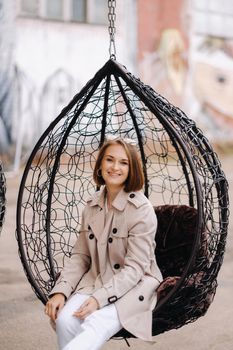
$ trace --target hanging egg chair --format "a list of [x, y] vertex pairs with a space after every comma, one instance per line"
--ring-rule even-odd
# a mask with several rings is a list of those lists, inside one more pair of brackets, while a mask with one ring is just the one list
[[[222, 263], [228, 224], [228, 185], [217, 156], [201, 131], [184, 113], [135, 77], [116, 61], [115, 54], [111, 54], [110, 59], [60, 113], [43, 134], [34, 148], [25, 168], [19, 191], [17, 207], [17, 236], [20, 257], [28, 279], [38, 298], [45, 304], [52, 289], [66, 260], [70, 257], [73, 245], [77, 238], [81, 222], [81, 214], [87, 199], [96, 189], [92, 176], [98, 150], [103, 143], [107, 134], [118, 135], [136, 140], [143, 167], [145, 179], [144, 193], [150, 200], [154, 207], [158, 220], [155, 255], [164, 279], [158, 290], [158, 301], [153, 312], [153, 321], [152, 334], [156, 335], [194, 321], [206, 312], [214, 297], [217, 285], [217, 276]], [[110, 53], [114, 43], [114, 11], [110, 11]], [[115, 337], [133, 337], [123, 328]]]
[[[39, 299], [46, 304], [48, 295], [53, 287], [66, 259], [70, 257], [72, 248], [80, 228], [82, 210], [86, 199], [95, 189], [92, 177], [93, 169], [98, 150], [104, 141], [106, 134], [117, 134], [123, 137], [129, 137], [138, 141], [138, 148], [144, 168], [145, 182], [144, 192], [154, 206], [158, 219], [158, 230], [156, 234], [157, 247], [155, 254], [165, 282], [160, 286], [159, 301], [153, 312], [153, 335], [178, 327], [193, 321], [204, 314], [213, 299], [217, 284], [216, 280], [223, 258], [228, 222], [228, 185], [217, 156], [213, 151], [208, 141], [192, 120], [149, 87], [144, 84], [113, 59], [110, 59], [62, 111], [60, 115], [54, 120], [38, 141], [27, 163], [20, 186], [17, 209], [17, 236], [21, 260], [29, 281]], [[131, 337], [123, 329], [117, 336]]]
[[0, 234], [1, 232], [4, 220], [5, 212], [5, 204], [6, 200], [5, 196], [6, 192], [6, 185], [5, 178], [2, 166], [2, 164], [0, 161]]

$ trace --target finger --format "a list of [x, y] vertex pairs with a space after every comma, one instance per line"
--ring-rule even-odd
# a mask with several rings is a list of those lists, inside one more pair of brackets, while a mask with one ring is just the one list
[[86, 316], [87, 311], [83, 310], [81, 311], [76, 311], [73, 315], [81, 319], [84, 319]]
[[80, 320], [84, 320], [88, 315], [89, 314], [83, 313], [81, 314], [74, 314], [74, 316], [79, 318]]
[[50, 316], [53, 321], [55, 321], [57, 317], [57, 307], [53, 306], [51, 312], [51, 316]]
[[45, 312], [46, 310], [46, 315], [50, 317], [51, 313], [51, 305], [49, 304], [46, 305], [46, 309]]
[[86, 301], [82, 304], [81, 305], [78, 310], [81, 310], [87, 307], [89, 303], [87, 302], [89, 301]]
[[44, 310], [44, 312], [48, 317], [48, 309], [46, 307]]
[[45, 306], [45, 314], [48, 314], [50, 307], [50, 302], [48, 301]]
[[80, 316], [84, 314], [85, 312], [85, 310], [78, 310], [74, 312], [74, 315]]
[[78, 311], [74, 312], [74, 314], [73, 315], [81, 319], [83, 319], [87, 317], [89, 315], [94, 312], [94, 310], [90, 308], [86, 308], [81, 311]]
[[55, 321], [56, 317], [56, 313], [57, 305], [49, 304], [47, 308], [47, 315], [52, 319], [50, 320]]
[[79, 307], [77, 311], [80, 312], [84, 310], [89, 306], [87, 305], [89, 304], [85, 303], [83, 304]]

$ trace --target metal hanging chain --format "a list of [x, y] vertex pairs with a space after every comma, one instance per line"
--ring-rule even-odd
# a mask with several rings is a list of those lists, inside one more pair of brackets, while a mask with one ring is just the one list
[[115, 37], [116, 30], [115, 26], [116, 14], [115, 15], [116, 0], [108, 0], [108, 10], [109, 8], [108, 16], [109, 24], [108, 31], [109, 29], [110, 41], [109, 50], [110, 58], [116, 60], [116, 56]]

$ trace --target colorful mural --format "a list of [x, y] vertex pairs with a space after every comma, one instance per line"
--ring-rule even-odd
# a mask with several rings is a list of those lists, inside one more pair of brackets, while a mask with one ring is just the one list
[[140, 63], [140, 70], [142, 78], [146, 83], [153, 87], [153, 89], [165, 97], [172, 103], [178, 106], [182, 107], [183, 95], [185, 86], [187, 71], [186, 49], [184, 41], [180, 32], [176, 29], [167, 29], [162, 31], [158, 47], [154, 52], [145, 54], [143, 59]]
[[[190, 118], [195, 120], [200, 128], [204, 131], [212, 143], [233, 145], [233, 27], [233, 9], [231, 0], [225, 0], [226, 11], [222, 11], [222, 4], [215, 0], [211, 2], [205, 0], [201, 1], [197, 0], [192, 1], [184, 0], [179, 9], [173, 9], [177, 13], [161, 12], [160, 16], [164, 21], [154, 32], [154, 37], [159, 38], [155, 43], [154, 49], [140, 53], [139, 67], [141, 79], [151, 86], [159, 93], [165, 97], [176, 106], [180, 107]], [[174, 27], [169, 27], [169, 23], [173, 23]], [[181, 24], [183, 19], [183, 27]]]
[[197, 99], [198, 107], [195, 114], [198, 120], [208, 132], [213, 141], [220, 142], [231, 142], [233, 135], [233, 68], [232, 43], [226, 39], [210, 38], [206, 37], [198, 40], [197, 47], [194, 57], [192, 67], [192, 86], [194, 97]]

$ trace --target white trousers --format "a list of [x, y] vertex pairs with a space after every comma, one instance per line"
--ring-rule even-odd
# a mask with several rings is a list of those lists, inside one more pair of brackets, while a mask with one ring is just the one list
[[59, 349], [62, 350], [96, 350], [101, 349], [102, 345], [123, 327], [120, 323], [115, 305], [113, 304], [108, 305], [94, 312], [83, 320], [81, 320], [72, 314], [81, 306], [84, 301], [90, 297], [89, 295], [78, 294], [74, 294], [67, 302], [58, 315], [56, 322], [56, 327]]

